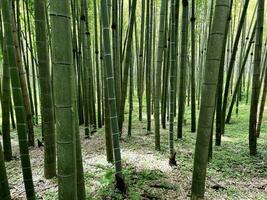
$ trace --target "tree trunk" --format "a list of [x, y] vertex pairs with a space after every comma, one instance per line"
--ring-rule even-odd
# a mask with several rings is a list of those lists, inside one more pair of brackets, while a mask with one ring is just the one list
[[94, 27], [95, 41], [95, 59], [96, 75], [97, 93], [97, 113], [98, 121], [98, 128], [101, 128], [102, 126], [102, 119], [101, 114], [102, 116], [101, 109], [101, 98], [102, 94], [101, 93], [100, 76], [100, 71], [99, 58], [99, 54], [98, 37], [98, 22], [97, 17], [98, 19], [97, 5], [96, 0], [94, 0], [94, 21], [95, 29]]
[[41, 0], [37, 0], [34, 2], [35, 18], [36, 42], [38, 61], [39, 75], [40, 93], [42, 121], [43, 127], [42, 131], [44, 136], [45, 147], [44, 154], [44, 174], [46, 178], [53, 178], [56, 174], [56, 156], [55, 135], [54, 112], [53, 106], [51, 81], [50, 74], [49, 54], [48, 49], [48, 42], [47, 33], [48, 35], [46, 16], [46, 1]]
[[177, 67], [176, 62], [176, 51], [175, 47], [177, 47], [175, 44], [176, 38], [175, 29], [176, 29], [175, 25], [176, 25], [175, 21], [175, 17], [179, 15], [179, 9], [176, 9], [176, 5], [179, 3], [176, 4], [175, 0], [171, 0], [170, 20], [170, 103], [169, 124], [169, 151], [170, 149], [169, 158], [169, 163], [172, 167], [172, 165], [176, 165], [175, 155], [176, 155], [174, 147], [174, 120], [175, 104], [174, 104], [176, 100], [175, 86], [177, 82], [177, 77], [175, 72]]
[[183, 0], [183, 5], [182, 24], [181, 43], [181, 53], [180, 72], [180, 77], [179, 96], [179, 109], [177, 125], [177, 138], [182, 138], [183, 121], [184, 117], [185, 107], [186, 96], [187, 68], [187, 52], [188, 28], [188, 2], [187, 0]]
[[15, 107], [17, 127], [18, 136], [20, 153], [21, 163], [24, 183], [26, 194], [28, 200], [35, 200], [35, 194], [32, 176], [31, 166], [29, 152], [28, 148], [27, 131], [26, 117], [24, 104], [19, 72], [19, 68], [17, 60], [20, 60], [19, 55], [14, 46], [16, 38], [16, 32], [12, 33], [14, 29], [14, 20], [12, 10], [11, 2], [7, 0], [1, 0], [2, 8], [2, 12], [4, 24], [4, 31], [5, 29], [4, 35], [6, 39], [6, 44], [8, 59], [9, 70], [11, 79], [12, 87], [13, 98]]
[[2, 126], [3, 142], [4, 160], [9, 162], [12, 158], [12, 151], [10, 135], [10, 115], [11, 109], [10, 111], [11, 102], [10, 81], [10, 77], [9, 70], [7, 53], [6, 44], [6, 40], [3, 36], [2, 27], [1, 25], [1, 36], [0, 34], [1, 40], [1, 46], [3, 58], [3, 70], [2, 89], [2, 93], [3, 93], [1, 101], [2, 105], [1, 104], [2, 112]]
[[238, 97], [238, 91], [241, 85], [241, 82], [242, 78], [245, 68], [247, 61], [247, 59], [249, 55], [251, 47], [252, 46], [255, 34], [256, 26], [254, 26], [254, 28], [250, 38], [249, 44], [246, 51], [244, 58], [244, 61], [243, 59], [242, 64], [236, 84], [233, 94], [226, 119], [225, 123], [230, 123], [231, 116], [235, 101]]
[[[256, 134], [258, 138], [260, 135], [261, 129], [263, 117], [265, 106], [267, 91], [267, 68], [265, 68], [264, 77], [264, 82], [262, 94], [259, 110], [259, 114], [257, 124]], [[267, 57], [266, 55], [265, 60], [263, 64], [264, 65], [266, 66], [267, 62]]]
[[155, 148], [156, 150], [160, 150], [160, 107], [159, 103], [161, 95], [161, 87], [162, 75], [161, 77], [163, 61], [163, 56], [165, 45], [166, 40], [164, 31], [165, 29], [165, 18], [167, 17], [166, 8], [167, 1], [165, 0], [161, 0], [160, 17], [159, 27], [158, 42], [157, 52], [156, 73], [156, 84], [154, 105], [155, 107], [154, 117], [155, 123]]
[[222, 133], [220, 134], [224, 134], [225, 124], [225, 118], [227, 106], [228, 96], [229, 90], [232, 90], [231, 83], [231, 82], [233, 79], [233, 78], [232, 74], [236, 58], [237, 51], [241, 33], [242, 33], [242, 28], [244, 24], [247, 11], [249, 2], [249, 0], [246, 0], [246, 1], [243, 8], [242, 13], [239, 24], [237, 30], [233, 47], [232, 55], [231, 56], [229, 65], [227, 73], [225, 87], [223, 100], [222, 111]]
[[141, 26], [140, 40], [138, 61], [137, 66], [138, 66], [137, 73], [137, 85], [138, 83], [137, 91], [138, 95], [139, 111], [139, 121], [142, 121], [142, 111], [143, 93], [143, 81], [142, 76], [143, 78], [144, 59], [144, 33], [145, 9], [145, 0], [142, 0], [142, 6], [141, 11], [142, 9], [141, 20]]
[[249, 128], [249, 145], [250, 155], [256, 155], [257, 151], [257, 137], [256, 130], [258, 111], [259, 92], [260, 84], [259, 82], [260, 78], [260, 66], [261, 62], [262, 42], [263, 35], [264, 13], [264, 0], [258, 0], [257, 22], [256, 29], [256, 40], [255, 44], [254, 63], [253, 75], [252, 86], [252, 92], [250, 109]]
[[206, 170], [208, 158], [208, 152], [212, 127], [216, 98], [216, 94], [220, 62], [222, 55], [224, 37], [226, 29], [226, 24], [228, 16], [229, 10], [229, 0], [216, 0], [215, 10], [214, 12], [212, 26], [209, 38], [209, 42], [207, 52], [205, 74], [202, 87], [200, 111], [197, 133], [196, 147], [195, 150], [194, 163], [192, 187], [192, 193], [191, 200], [204, 199], [205, 184], [206, 174]]
[[115, 166], [116, 188], [124, 194], [126, 194], [126, 184], [125, 186], [122, 170], [121, 153], [119, 140], [120, 134], [120, 132], [118, 124], [118, 120], [116, 104], [116, 98], [115, 91], [114, 76], [112, 62], [110, 38], [110, 26], [109, 22], [108, 13], [107, 1], [105, 0], [101, 0], [101, 16], [103, 28], [102, 30], [103, 42], [103, 50], [104, 62], [107, 86], [108, 94], [108, 101], [110, 116], [111, 125], [113, 141], [113, 152], [115, 162]]
[[1, 141], [0, 144], [0, 199], [5, 200], [11, 200], [10, 192], [9, 187], [6, 171], [4, 160], [4, 154], [3, 156]]
[[195, 19], [196, 21], [195, 14], [195, 0], [192, 0], [191, 5], [191, 44], [191, 132], [195, 132], [196, 130], [196, 101], [195, 97], [196, 93], [195, 89], [196, 85], [195, 80], [195, 43]]
[[125, 105], [127, 94], [127, 90], [129, 71], [131, 59], [132, 49], [133, 31], [136, 12], [136, 0], [133, 0], [132, 4], [132, 8], [131, 10], [128, 34], [127, 38], [126, 51], [124, 63], [123, 74], [122, 89], [121, 98], [122, 98], [120, 102], [121, 103], [120, 107], [119, 118], [119, 126], [121, 132], [122, 130], [122, 128], [124, 119], [124, 115]]
[[51, 8], [50, 12], [51, 26], [52, 50], [53, 84], [55, 113], [57, 137], [57, 149], [58, 171], [58, 197], [60, 200], [67, 199], [77, 200], [77, 185], [76, 172], [77, 168], [76, 159], [76, 138], [75, 134], [76, 130], [76, 123], [77, 123], [75, 114], [76, 104], [75, 97], [76, 92], [75, 81], [75, 75], [73, 63], [72, 49], [71, 26], [70, 1], [65, 1], [55, 0], [50, 3]]

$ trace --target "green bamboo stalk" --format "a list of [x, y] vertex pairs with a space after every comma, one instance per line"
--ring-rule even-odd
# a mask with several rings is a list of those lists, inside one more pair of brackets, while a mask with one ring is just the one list
[[102, 126], [101, 108], [101, 92], [100, 77], [100, 73], [99, 56], [98, 38], [98, 22], [97, 17], [98, 19], [97, 5], [96, 0], [94, 0], [94, 16], [95, 14], [94, 21], [95, 27], [94, 31], [95, 39], [95, 60], [96, 76], [97, 94], [97, 109], [98, 115], [97, 113], [98, 121], [98, 128], [101, 128]]
[[88, 33], [88, 19], [87, 8], [86, 3], [87, 5], [87, 0], [82, 0], [80, 3], [81, 10], [80, 23], [81, 34], [82, 52], [82, 70], [83, 86], [82, 84], [83, 90], [83, 95], [84, 115], [85, 139], [86, 138], [90, 138], [90, 131], [89, 122], [92, 115], [88, 113], [90, 113], [89, 109], [90, 105], [90, 101], [89, 74], [90, 57], [89, 40], [90, 39], [87, 33]]
[[152, 68], [152, 78], [151, 76], [152, 82], [152, 115], [154, 115], [155, 105], [155, 101], [154, 103], [155, 97], [155, 93], [156, 87], [155, 89], [156, 83], [155, 79], [156, 71], [156, 37], [156, 29], [157, 13], [158, 15], [157, 11], [156, 6], [157, 8], [157, 3], [156, 1], [152, 1], [152, 13], [153, 13], [151, 17], [152, 29], [151, 28], [152, 34]]
[[[30, 98], [27, 88], [30, 83], [27, 83], [26, 75], [23, 67], [20, 53], [21, 51], [19, 43], [19, 38], [18, 38], [20, 30], [20, 26], [17, 27], [15, 23], [15, 17], [12, 23], [12, 20], [11, 22], [13, 35], [13, 40], [15, 48], [16, 60], [19, 72], [20, 78], [21, 87], [23, 96], [23, 100], [25, 108], [26, 114], [27, 123], [28, 129], [28, 140], [29, 146], [34, 146], [34, 130], [32, 116], [32, 111], [31, 107]], [[12, 14], [14, 18], [15, 14], [14, 11], [12, 11], [13, 14]]]
[[46, 18], [46, 1], [41, 0], [37, 0], [34, 2], [35, 20], [36, 42], [38, 59], [39, 77], [41, 106], [41, 110], [43, 129], [42, 129], [44, 137], [45, 146], [44, 155], [44, 174], [46, 178], [53, 178], [56, 174], [56, 157], [55, 136], [54, 113], [52, 95], [52, 90], [50, 74], [49, 54], [48, 49], [48, 42], [47, 33], [48, 33], [46, 25], [47, 25]]
[[3, 156], [1, 141], [0, 144], [0, 199], [3, 200], [11, 200], [10, 192], [9, 187], [6, 171], [4, 160], [4, 154]]
[[77, 62], [78, 80], [77, 78], [78, 83], [78, 87], [79, 107], [78, 106], [79, 112], [79, 124], [81, 125], [85, 123], [84, 114], [85, 114], [83, 108], [84, 108], [83, 83], [84, 80], [82, 74], [83, 76], [83, 69], [82, 50], [82, 34], [80, 20], [80, 1], [77, 1], [75, 0], [76, 12], [77, 30], [77, 34], [78, 38], [77, 45], [78, 52], [77, 53]]
[[[106, 156], [107, 160], [109, 163], [113, 163], [114, 157], [113, 159], [112, 142], [112, 134], [110, 116], [108, 96], [108, 89], [107, 85], [106, 76], [103, 58], [103, 38], [101, 34], [100, 35], [100, 53], [101, 71], [102, 83], [103, 91], [102, 89], [103, 96], [103, 100], [102, 105], [104, 106], [102, 110], [104, 111], [104, 120], [103, 120], [105, 127], [105, 136]], [[101, 30], [103, 29], [101, 17], [100, 18], [100, 33], [104, 32]]]
[[223, 52], [221, 60], [218, 78], [217, 92], [216, 107], [216, 146], [220, 146], [221, 145], [221, 141], [222, 131], [223, 130], [222, 126], [223, 122], [222, 121], [224, 120], [222, 116], [222, 106], [223, 96], [222, 98], [223, 92], [224, 73], [225, 64], [226, 60], [225, 62], [227, 43], [228, 33], [229, 31], [232, 13], [232, 9], [233, 1], [230, 2], [230, 7], [228, 15], [229, 16], [227, 22], [226, 29], [226, 33], [224, 37], [223, 48]]
[[208, 152], [213, 121], [215, 107], [216, 93], [218, 78], [220, 64], [220, 60], [222, 56], [223, 44], [229, 10], [229, 0], [216, 0], [215, 8], [213, 16], [213, 20], [210, 34], [209, 38], [209, 42], [207, 52], [205, 74], [202, 87], [200, 111], [195, 152], [194, 161], [194, 165], [192, 183], [192, 190], [191, 199], [194, 200], [204, 199], [205, 184], [207, 163], [208, 161]]
[[122, 68], [121, 61], [120, 52], [121, 52], [120, 48], [119, 33], [119, 22], [118, 9], [119, 5], [118, 4], [118, 0], [112, 0], [112, 26], [111, 24], [112, 30], [112, 39], [113, 59], [114, 67], [115, 83], [116, 97], [118, 113], [120, 112], [121, 101], [122, 95], [122, 77], [121, 66]]
[[196, 93], [195, 72], [195, 33], [195, 23], [196, 19], [195, 14], [195, 0], [192, 0], [191, 5], [191, 132], [195, 132], [196, 130], [196, 99], [195, 97]]
[[186, 95], [186, 91], [187, 85], [186, 87], [187, 67], [187, 55], [188, 49], [187, 51], [188, 37], [188, 2], [187, 0], [183, 0], [183, 7], [182, 20], [181, 45], [181, 52], [180, 71], [180, 78], [179, 97], [179, 109], [177, 125], [177, 138], [182, 138], [183, 121], [184, 117], [185, 107]]
[[16, 33], [14, 30], [14, 26], [15, 26], [11, 2], [7, 0], [1, 0], [2, 7], [2, 11], [4, 24], [4, 31], [5, 29], [4, 35], [6, 39], [6, 44], [8, 59], [9, 70], [11, 79], [12, 87], [13, 98], [15, 107], [17, 126], [20, 154], [23, 177], [26, 194], [28, 200], [35, 200], [35, 195], [33, 181], [32, 176], [30, 159], [29, 155], [27, 135], [27, 130], [26, 117], [22, 91], [21, 86], [19, 71], [17, 64], [22, 63], [16, 60], [20, 60], [20, 56], [19, 52], [15, 53], [16, 49], [14, 44], [18, 45], [18, 41]]
[[[23, 17], [23, 21], [24, 33], [20, 31], [18, 31], [18, 35], [20, 43], [20, 48], [23, 49], [24, 49], [25, 47], [26, 51], [21, 51], [24, 63], [25, 70], [26, 72], [27, 86], [29, 94], [30, 105], [31, 111], [31, 119], [33, 122], [34, 116], [34, 104], [33, 99], [31, 82], [30, 78], [29, 57], [30, 59], [29, 52], [30, 52], [28, 39], [27, 34], [27, 13], [25, 2], [22, 3]], [[18, 30], [21, 30], [21, 26], [20, 15], [20, 11], [19, 0], [17, 0], [16, 3], [16, 14]], [[30, 116], [27, 117], [30, 118]]]
[[113, 151], [115, 163], [115, 167], [116, 187], [124, 194], [126, 194], [126, 184], [125, 186], [122, 170], [121, 153], [119, 140], [120, 132], [118, 124], [118, 120], [116, 104], [115, 86], [114, 81], [114, 76], [112, 62], [110, 38], [110, 24], [108, 16], [108, 12], [107, 1], [105, 0], [101, 0], [101, 16], [103, 28], [102, 30], [103, 42], [103, 54], [105, 69], [106, 79], [107, 83], [108, 97], [108, 102], [110, 114], [110, 118], [112, 131], [113, 143]]
[[[75, 124], [75, 134], [76, 152], [76, 172], [77, 190], [77, 200], [85, 200], [86, 198], [85, 185], [84, 176], [83, 163], [81, 146], [80, 137], [80, 129], [78, 121], [78, 104], [77, 97], [77, 93], [75, 90], [75, 97], [76, 97], [74, 101], [75, 119], [76, 123]], [[74, 78], [75, 84], [77, 81], [77, 73], [76, 73]]]
[[51, 37], [52, 39], [52, 56], [53, 78], [54, 103], [56, 124], [57, 140], [57, 149], [58, 171], [58, 199], [68, 199], [77, 200], [77, 186], [76, 171], [77, 167], [76, 160], [76, 128], [77, 126], [75, 98], [76, 98], [75, 75], [73, 63], [72, 49], [71, 26], [70, 0], [66, 1], [55, 0], [50, 2]]
[[[94, 86], [93, 65], [92, 57], [91, 52], [91, 36], [89, 26], [88, 4], [88, 0], [82, 0], [81, 3], [81, 19], [84, 20], [85, 27], [84, 32], [85, 41], [81, 43], [84, 45], [83, 50], [85, 50], [85, 55], [83, 51], [83, 59], [87, 61], [85, 62], [83, 68], [85, 69], [84, 73], [85, 75], [88, 71], [88, 75], [85, 78], [86, 80], [84, 84], [87, 84], [88, 88], [88, 109], [90, 124], [91, 124], [93, 128], [91, 131], [92, 133], [95, 132], [97, 127], [96, 122], [95, 100]], [[86, 83], [88, 80], [88, 84]], [[86, 96], [85, 99], [86, 101]]]
[[260, 68], [261, 60], [262, 44], [264, 20], [264, 6], [265, 1], [261, 0], [258, 1], [257, 19], [256, 32], [254, 60], [253, 78], [252, 83], [252, 88], [251, 103], [250, 108], [249, 129], [249, 145], [250, 155], [254, 156], [255, 155], [257, 154], [257, 137], [256, 130], [258, 111], [258, 107], [260, 83], [259, 84], [260, 76]]
[[[113, 159], [112, 144], [112, 134], [110, 117], [110, 113], [108, 103], [109, 103], [108, 98], [108, 89], [106, 81], [106, 76], [104, 72], [103, 82], [104, 92], [104, 104], [105, 126], [105, 135], [106, 151], [107, 161], [111, 163], [113, 163], [114, 157]], [[104, 71], [104, 64], [102, 64], [102, 71]]]
[[156, 82], [155, 97], [154, 101], [155, 105], [155, 111], [154, 115], [155, 123], [155, 148], [156, 150], [160, 150], [160, 107], [159, 103], [161, 94], [161, 81], [162, 81], [161, 77], [163, 60], [163, 56], [165, 45], [165, 34], [164, 30], [165, 28], [166, 8], [167, 1], [165, 0], [161, 0], [160, 17], [159, 27], [158, 42], [157, 49], [156, 76]]
[[[261, 100], [259, 110], [259, 114], [257, 124], [256, 133], [258, 138], [259, 138], [261, 130], [262, 123], [264, 111], [265, 110], [265, 106], [267, 91], [267, 67], [265, 67], [263, 88]], [[264, 59], [263, 65], [267, 66], [267, 57], [266, 55], [265, 57], [265, 61]], [[266, 54], [267, 50], [265, 53], [265, 56], [267, 53]]]
[[[165, 129], [166, 129], [166, 117], [167, 99], [168, 88], [169, 78], [169, 63], [170, 50], [169, 46], [170, 36], [169, 24], [171, 24], [167, 22], [170, 21], [171, 18], [166, 17], [165, 20], [165, 31], [164, 35], [166, 39], [164, 46], [164, 55], [163, 74], [163, 82], [162, 89], [161, 108], [161, 118], [162, 128]], [[168, 2], [167, 0], [166, 9], [166, 13], [168, 13]]]
[[130, 65], [130, 78], [129, 83], [130, 81], [129, 92], [129, 106], [128, 123], [128, 136], [131, 137], [132, 129], [132, 121], [133, 105], [133, 100], [134, 86], [134, 82], [133, 78], [134, 74], [133, 70], [134, 66], [134, 58], [132, 58], [132, 61], [130, 63], [131, 67]]
[[120, 131], [122, 130], [124, 115], [125, 106], [127, 94], [127, 89], [129, 73], [130, 64], [131, 60], [132, 48], [133, 34], [134, 24], [136, 12], [136, 4], [137, 0], [133, 0], [132, 5], [132, 7], [130, 17], [129, 27], [126, 46], [126, 52], [124, 60], [123, 76], [122, 85], [121, 99], [120, 103], [121, 103], [120, 107], [119, 118], [119, 125]]
[[176, 165], [176, 161], [175, 159], [176, 153], [174, 149], [174, 141], [173, 137], [174, 131], [174, 115], [175, 109], [174, 102], [176, 101], [175, 86], [177, 82], [177, 77], [175, 71], [177, 70], [174, 68], [178, 67], [174, 64], [176, 64], [176, 58], [175, 40], [176, 42], [175, 36], [176, 38], [175, 29], [176, 29], [175, 25], [175, 17], [177, 13], [178, 15], [178, 10], [175, 9], [175, 0], [171, 0], [170, 20], [170, 47], [169, 45], [170, 51], [170, 92], [169, 90], [170, 96], [170, 104], [169, 123], [169, 163], [172, 167], [172, 165]]
[[[14, 115], [13, 107], [12, 103], [13, 105], [12, 99], [13, 99], [10, 95], [10, 114], [11, 118], [10, 116], [11, 120], [12, 128], [15, 129], [16, 127]], [[12, 91], [11, 94], [12, 96]]]
[[[132, 121], [133, 105], [133, 101], [134, 83], [133, 75], [134, 69], [134, 47], [132, 43], [131, 48], [131, 53], [130, 58], [131, 56], [130, 67], [129, 71], [130, 70], [129, 74], [130, 78], [129, 83], [129, 97], [128, 102], [129, 106], [128, 121], [128, 127], [127, 136], [130, 137], [131, 137], [132, 133]], [[131, 0], [129, 0], [129, 18], [131, 15], [131, 11], [132, 7]], [[134, 30], [136, 30], [136, 26], [134, 26]], [[136, 23], [136, 20], [133, 22]], [[136, 33], [135, 31], [134, 33]]]
[[254, 35], [255, 37], [256, 23], [251, 34], [250, 41], [243, 59], [241, 67], [239, 74], [234, 91], [233, 92], [232, 100], [231, 101], [228, 112], [226, 119], [226, 123], [230, 123], [231, 116], [235, 101], [238, 96], [238, 92], [240, 85], [241, 87], [241, 83], [242, 77], [244, 72], [248, 57], [249, 57], [249, 53], [251, 49], [252, 43], [253, 45]]
[[137, 68], [137, 85], [138, 83], [137, 90], [138, 95], [139, 111], [139, 121], [142, 121], [142, 111], [143, 93], [143, 78], [144, 60], [144, 35], [145, 17], [145, 0], [142, 0], [142, 6], [141, 10], [142, 10], [141, 16], [140, 39], [139, 52]]
[[248, 104], [249, 98], [250, 88], [252, 76], [251, 75], [253, 68], [254, 63], [253, 62], [253, 50], [250, 54], [250, 64], [247, 74], [248, 72], [248, 77], [246, 91], [246, 104]]
[[1, 104], [2, 110], [2, 128], [3, 142], [4, 160], [9, 162], [12, 158], [12, 152], [10, 134], [10, 108], [11, 102], [10, 81], [10, 77], [9, 70], [7, 53], [6, 44], [6, 40], [3, 36], [2, 22], [2, 18], [0, 21], [1, 25], [0, 24], [1, 29], [0, 33], [1, 43], [1, 47], [3, 58], [3, 68], [2, 89], [2, 93], [3, 93], [1, 101], [2, 105]]
[[[203, 20], [201, 26], [202, 26], [201, 37], [201, 57], [199, 65], [199, 78], [198, 83], [199, 81], [198, 90], [198, 109], [200, 108], [201, 98], [201, 92], [202, 88], [201, 88], [203, 80], [204, 67], [206, 63], [204, 62], [206, 61], [207, 45], [211, 27], [212, 22], [211, 21], [212, 17], [212, 13], [209, 18], [210, 19], [208, 22], [205, 20]], [[204, 8], [204, 19], [207, 19], [208, 17], [208, 1], [205, 1]], [[211, 3], [211, 8], [213, 7], [214, 1], [215, 0], [212, 0]]]
[[36, 77], [36, 72], [34, 58], [33, 37], [32, 39], [33, 36], [31, 28], [30, 17], [29, 5], [29, 1], [25, 1], [26, 5], [26, 10], [27, 22], [27, 26], [28, 30], [27, 31], [29, 39], [29, 46], [31, 55], [31, 59], [32, 75], [33, 90], [34, 108], [35, 119], [35, 123], [38, 124], [38, 105], [37, 98], [38, 100], [37, 94]]
[[[0, 141], [0, 198], [4, 200], [11, 200], [8, 181], [6, 173], [6, 170], [4, 160], [9, 161], [10, 161], [12, 157], [12, 153], [10, 135], [10, 123], [9, 118], [10, 118], [9, 114], [10, 104], [10, 78], [8, 69], [9, 67], [7, 64], [8, 59], [7, 54], [5, 40], [3, 36], [2, 18], [1, 11], [0, 14], [0, 42], [3, 58], [3, 72], [2, 87], [2, 91], [4, 95], [1, 94], [2, 98], [1, 97], [2, 109], [2, 125], [4, 148], [4, 153], [2, 150], [2, 146]], [[0, 5], [0, 12], [1, 10], [1, 3]]]
[[237, 30], [233, 47], [233, 49], [230, 61], [229, 60], [229, 65], [226, 78], [224, 94], [223, 100], [222, 111], [222, 133], [220, 134], [224, 134], [225, 122], [226, 109], [227, 109], [228, 94], [231, 87], [230, 86], [231, 81], [233, 77], [232, 74], [236, 57], [237, 51], [241, 33], [242, 33], [242, 28], [244, 24], [247, 11], [249, 3], [249, 0], [246, 0], [245, 4], [244, 2], [244, 5], [241, 16], [238, 26]]
[[150, 15], [151, 15], [150, 12], [151, 11], [150, 6], [150, 1], [152, 0], [147, 0], [146, 7], [146, 34], [145, 38], [146, 42], [146, 49], [145, 47], [146, 55], [146, 104], [147, 122], [147, 132], [150, 133], [151, 129], [151, 65], [151, 39], [152, 35], [150, 35], [151, 24]]

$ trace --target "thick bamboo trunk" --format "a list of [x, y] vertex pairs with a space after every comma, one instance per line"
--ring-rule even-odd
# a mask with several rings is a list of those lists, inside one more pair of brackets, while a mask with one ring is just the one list
[[260, 83], [259, 84], [260, 76], [260, 71], [261, 71], [260, 67], [261, 62], [262, 42], [263, 35], [264, 13], [264, 6], [265, 1], [263, 0], [259, 0], [258, 3], [257, 17], [256, 34], [255, 46], [254, 61], [253, 77], [252, 84], [252, 92], [250, 109], [249, 128], [249, 145], [250, 155], [256, 155], [257, 151], [257, 139], [256, 128], [257, 124], [258, 108], [259, 95]]
[[21, 164], [23, 175], [24, 184], [27, 198], [29, 200], [35, 200], [35, 194], [32, 176], [31, 166], [29, 152], [28, 147], [26, 118], [24, 102], [20, 76], [19, 72], [19, 68], [18, 64], [22, 65], [17, 61], [20, 60], [20, 55], [18, 51], [16, 51], [15, 44], [19, 45], [14, 41], [17, 40], [16, 30], [14, 33], [14, 18], [13, 18], [11, 2], [7, 0], [2, 0], [1, 2], [2, 8], [2, 12], [4, 24], [4, 28], [5, 32], [4, 35], [6, 39], [6, 44], [8, 59], [9, 70], [11, 79], [13, 97], [16, 115], [17, 128], [19, 145], [20, 152]]
[[209, 42], [207, 52], [205, 74], [202, 87], [200, 111], [195, 152], [194, 163], [193, 175], [192, 182], [192, 193], [191, 200], [204, 199], [206, 172], [210, 139], [212, 128], [216, 99], [216, 94], [220, 62], [222, 55], [224, 37], [226, 29], [227, 20], [229, 11], [229, 0], [216, 0], [213, 20], [209, 38]]
[[39, 78], [40, 89], [41, 111], [43, 128], [42, 130], [44, 137], [45, 146], [44, 155], [44, 174], [46, 178], [53, 178], [56, 174], [56, 157], [55, 134], [54, 113], [52, 95], [52, 88], [50, 74], [51, 74], [50, 69], [49, 59], [48, 42], [47, 34], [48, 34], [46, 18], [46, 5], [45, 1], [41, 0], [36, 0], [34, 5], [35, 15], [36, 40], [37, 54], [38, 58]]

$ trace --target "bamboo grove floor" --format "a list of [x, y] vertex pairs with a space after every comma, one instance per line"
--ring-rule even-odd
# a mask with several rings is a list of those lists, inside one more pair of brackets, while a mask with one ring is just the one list
[[[125, 178], [129, 188], [128, 200], [149, 199], [169, 200], [180, 199], [189, 199], [190, 193], [193, 162], [193, 157], [196, 134], [190, 132], [190, 114], [189, 107], [187, 107], [186, 116], [185, 132], [183, 139], [175, 141], [175, 146], [177, 153], [177, 160], [178, 166], [172, 169], [168, 164], [168, 130], [161, 130], [161, 152], [154, 151], [154, 134], [146, 134], [146, 125], [145, 112], [143, 122], [138, 121], [137, 112], [133, 113], [132, 138], [127, 138], [127, 123], [125, 123], [125, 129], [121, 140], [122, 154]], [[231, 199], [254, 200], [267, 199], [267, 115], [264, 118], [261, 136], [258, 140], [258, 155], [255, 157], [250, 157], [248, 151], [248, 128], [249, 106], [241, 104], [239, 110], [239, 115], [233, 114], [232, 123], [226, 127], [226, 133], [223, 137], [221, 147], [214, 147], [213, 159], [208, 167], [206, 187], [206, 199]], [[103, 128], [93, 135], [91, 139], [87, 140], [83, 139], [83, 127], [81, 127], [81, 132], [83, 155], [85, 181], [86, 187], [87, 199], [104, 199], [109, 200], [123, 198], [114, 190], [113, 177], [114, 171], [112, 165], [106, 162], [105, 151], [104, 132]], [[56, 178], [49, 180], [43, 179], [43, 148], [34, 147], [30, 149], [31, 160], [35, 187], [38, 199], [52, 200], [57, 199], [57, 183]], [[25, 199], [24, 186], [22, 181], [16, 132], [12, 131], [12, 145], [15, 158], [13, 161], [6, 163], [7, 171], [13, 200]], [[41, 132], [41, 127], [37, 126], [34, 131], [39, 136]], [[125, 122], [127, 122], [127, 113], [125, 113]], [[137, 104], [135, 104], [135, 110], [137, 110]]]

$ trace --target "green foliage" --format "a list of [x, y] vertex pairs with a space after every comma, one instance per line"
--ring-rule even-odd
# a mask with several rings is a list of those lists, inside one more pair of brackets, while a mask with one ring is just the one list
[[84, 176], [85, 180], [94, 179], [96, 177], [95, 173], [87, 172], [83, 174], [85, 175]]
[[[124, 173], [125, 179], [128, 186], [128, 198], [130, 199], [139, 200], [137, 199], [142, 199], [141, 196], [143, 192], [144, 187], [145, 187], [150, 183], [154, 181], [160, 182], [160, 183], [164, 185], [162, 187], [166, 187], [165, 185], [169, 185], [164, 183], [167, 181], [163, 181], [167, 178], [167, 176], [163, 174], [163, 172], [155, 170], [145, 170], [137, 171], [133, 168], [125, 168]], [[101, 199], [109, 198], [116, 199], [123, 199], [122, 195], [114, 187], [115, 182], [114, 177], [114, 169], [108, 169], [100, 179], [99, 181], [100, 187], [98, 194], [93, 198], [97, 199], [101, 197]]]
[[154, 180], [158, 180], [166, 178], [166, 175], [163, 174], [163, 172], [155, 170], [145, 170], [138, 173], [139, 174], [139, 178], [142, 180], [149, 180], [147, 181]]

